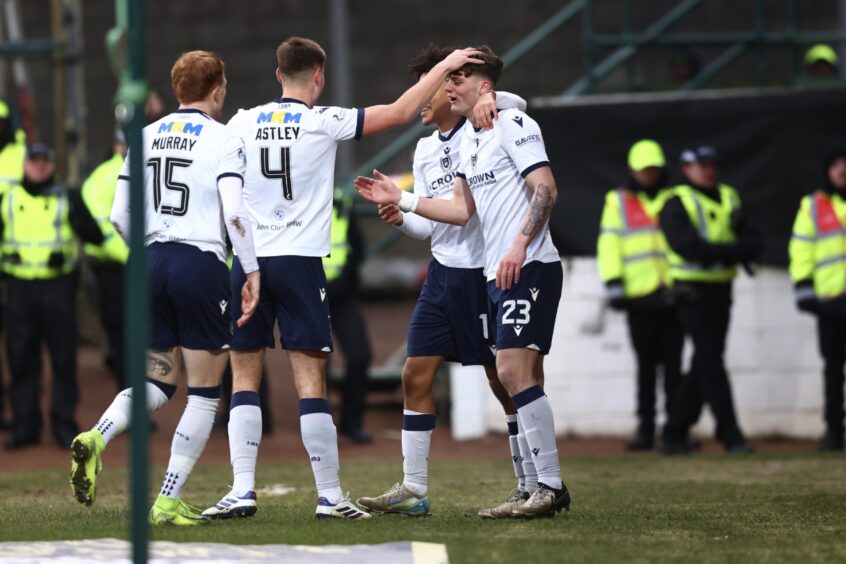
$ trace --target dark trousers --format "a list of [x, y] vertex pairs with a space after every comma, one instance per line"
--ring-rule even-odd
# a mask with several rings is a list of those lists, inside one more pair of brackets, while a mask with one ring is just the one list
[[47, 280], [26, 281], [12, 278], [7, 279], [6, 338], [7, 353], [12, 378], [10, 394], [14, 419], [14, 432], [16, 436], [31, 437], [41, 436], [42, 420], [39, 405], [40, 392], [42, 385], [41, 346], [46, 343], [53, 372], [53, 378], [50, 419], [54, 434], [59, 430], [69, 432], [77, 429], [74, 414], [79, 395], [76, 370], [77, 318], [75, 274]]
[[656, 388], [659, 366], [662, 370], [664, 391], [666, 400], [665, 411], [669, 414], [677, 387], [681, 380], [681, 366], [684, 335], [675, 308], [633, 308], [629, 309], [627, 315], [630, 338], [636, 356], [637, 368], [637, 413], [641, 431], [652, 434], [655, 428], [656, 402]]
[[[6, 421], [5, 417], [6, 411], [6, 387], [2, 367], [3, 362], [0, 362], [0, 428], [2, 428], [2, 424]], [[4, 279], [0, 279], [0, 333], [4, 329], [3, 325], [5, 321], [5, 306], [7, 299]]]
[[824, 362], [824, 396], [825, 406], [824, 417], [829, 433], [839, 436], [844, 434], [844, 364], [846, 364], [846, 316], [821, 314], [817, 316], [819, 348]]
[[343, 353], [346, 361], [345, 374], [341, 389], [342, 400], [340, 424], [340, 429], [351, 430], [362, 428], [368, 372], [372, 357], [371, 349], [359, 299], [354, 292], [344, 292], [330, 298], [330, 311], [335, 338]]
[[716, 438], [728, 447], [745, 440], [739, 428], [735, 412], [731, 388], [724, 362], [724, 355], [732, 305], [731, 283], [678, 284], [680, 298], [677, 306], [679, 315], [685, 334], [692, 339], [694, 350], [690, 371], [679, 386], [665, 432], [665, 438], [670, 441], [683, 441], [691, 427], [698, 420], [703, 402], [709, 405], [716, 421]]
[[124, 296], [124, 265], [114, 262], [97, 262], [91, 266], [96, 282], [100, 320], [108, 339], [106, 363], [115, 378], [118, 389], [122, 390], [128, 386], [125, 374], [125, 353], [124, 330], [125, 307]]

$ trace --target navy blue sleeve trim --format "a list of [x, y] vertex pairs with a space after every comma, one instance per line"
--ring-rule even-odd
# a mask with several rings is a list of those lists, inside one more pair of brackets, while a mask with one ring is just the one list
[[466, 180], [466, 176], [462, 173], [460, 172], [456, 172], [455, 175], [456, 177], [461, 178]]
[[227, 173], [222, 173], [217, 176], [217, 181], [219, 181], [223, 178], [228, 177], [235, 177], [241, 179], [243, 183], [243, 177], [241, 174], [230, 172], [225, 172]]
[[521, 176], [525, 179], [528, 174], [539, 168], [546, 166], [551, 166], [549, 161], [542, 161], [532, 165], [528, 167], [523, 171], [521, 172]]
[[364, 123], [365, 115], [365, 108], [359, 108], [357, 114], [357, 120], [355, 133], [354, 138], [356, 140], [360, 140], [362, 136], [363, 132]]
[[125, 175], [119, 175], [118, 178], [119, 180], [123, 180], [130, 181], [130, 177]]

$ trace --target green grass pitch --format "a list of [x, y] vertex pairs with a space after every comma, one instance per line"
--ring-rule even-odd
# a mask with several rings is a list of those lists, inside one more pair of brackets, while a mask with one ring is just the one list
[[[432, 461], [430, 495], [434, 514], [428, 518], [380, 517], [364, 522], [318, 521], [313, 517], [315, 495], [309, 466], [298, 463], [259, 466], [259, 481], [263, 484], [284, 484], [296, 487], [296, 492], [279, 497], [259, 496], [259, 512], [254, 518], [187, 529], [155, 528], [151, 536], [160, 540], [246, 544], [354, 544], [410, 540], [445, 543], [452, 563], [503, 563], [581, 561], [604, 562], [635, 561], [846, 562], [846, 459], [841, 455], [755, 455], [747, 457], [710, 455], [685, 458], [633, 457], [563, 458], [565, 477], [574, 498], [570, 514], [533, 521], [484, 521], [464, 515], [505, 495], [512, 485], [510, 464], [505, 461]], [[108, 454], [96, 504], [88, 509], [73, 501], [65, 471], [0, 472], [0, 540], [9, 541], [127, 537], [126, 470], [108, 467]], [[399, 462], [345, 463], [341, 479], [353, 496], [380, 494], [402, 476]], [[186, 501], [202, 507], [213, 503], [226, 491], [230, 473], [229, 467], [199, 467], [187, 486]], [[153, 474], [157, 481], [163, 469], [155, 468]]]

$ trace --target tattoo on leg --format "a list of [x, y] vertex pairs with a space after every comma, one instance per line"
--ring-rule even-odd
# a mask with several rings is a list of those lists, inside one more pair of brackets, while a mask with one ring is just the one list
[[147, 375], [152, 378], [169, 376], [172, 371], [172, 363], [166, 354], [152, 352], [147, 352]]
[[522, 230], [522, 234], [526, 236], [533, 236], [537, 230], [548, 218], [554, 205], [551, 188], [543, 183], [539, 183], [535, 190], [533, 197], [530, 203], [529, 215], [526, 223]]

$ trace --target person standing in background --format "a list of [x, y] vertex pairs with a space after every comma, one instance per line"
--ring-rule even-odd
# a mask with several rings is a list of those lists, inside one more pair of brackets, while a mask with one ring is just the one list
[[82, 197], [97, 222], [105, 240], [102, 245], [85, 244], [84, 250], [95, 277], [100, 319], [108, 340], [107, 365], [114, 376], [119, 390], [126, 387], [124, 345], [124, 271], [129, 252], [127, 245], [117, 232], [110, 220], [110, 216], [119, 174], [123, 164], [127, 149], [124, 134], [116, 129], [113, 141], [112, 156], [97, 167], [82, 185]]
[[364, 242], [354, 213], [352, 197], [336, 188], [334, 197], [331, 231], [331, 254], [322, 259], [327, 282], [326, 293], [329, 304], [333, 332], [343, 351], [345, 362], [345, 370], [341, 390], [341, 417], [338, 433], [346, 436], [356, 443], [365, 444], [372, 441], [372, 437], [363, 427], [368, 371], [372, 358], [372, 352], [359, 298], [359, 268], [364, 258]]
[[6, 321], [6, 345], [12, 380], [11, 397], [14, 416], [13, 431], [5, 446], [9, 451], [40, 442], [42, 423], [39, 402], [42, 375], [41, 354], [42, 340], [47, 345], [53, 372], [50, 418], [52, 432], [59, 445], [67, 449], [79, 431], [74, 414], [79, 394], [76, 374], [77, 326], [76, 291], [77, 285], [78, 237], [89, 243], [102, 244], [103, 235], [78, 191], [68, 189], [56, 181], [53, 150], [44, 143], [34, 143], [27, 148], [23, 182], [9, 189], [0, 199], [0, 232], [2, 236], [2, 259], [0, 265], [7, 288]]
[[820, 451], [842, 451], [844, 444], [844, 365], [846, 361], [846, 258], [843, 253], [846, 241], [846, 149], [838, 149], [825, 160], [823, 187], [802, 199], [794, 224], [789, 249], [791, 278], [795, 286], [795, 296], [798, 309], [816, 315], [819, 348], [824, 362], [824, 417], [826, 431], [819, 445]]
[[648, 138], [633, 144], [628, 155], [628, 178], [624, 185], [607, 193], [601, 223], [597, 249], [597, 255], [600, 275], [606, 286], [609, 304], [615, 310], [626, 311], [629, 333], [637, 364], [637, 414], [639, 422], [635, 438], [626, 446], [627, 450], [652, 450], [655, 441], [656, 387], [658, 368], [662, 367], [666, 412], [670, 412], [672, 399], [681, 377], [681, 359], [684, 336], [674, 305], [671, 291], [672, 283], [667, 256], [667, 244], [658, 222], [658, 215], [670, 192], [664, 189], [666, 185], [665, 157], [659, 144]]
[[694, 351], [689, 374], [678, 387], [664, 431], [664, 453], [669, 454], [688, 454], [692, 450], [687, 438], [688, 430], [698, 420], [703, 400], [709, 404], [717, 424], [716, 436], [730, 454], [750, 453], [754, 451], [747, 443], [737, 421], [724, 355], [732, 305], [732, 288], [738, 265], [746, 266], [760, 255], [762, 245], [758, 234], [743, 215], [739, 195], [735, 189], [719, 181], [718, 152], [711, 146], [703, 145], [682, 151], [680, 161], [687, 183], [675, 187], [660, 214], [660, 224], [670, 248], [669, 261], [677, 302], [679, 317], [685, 332], [692, 340]]
[[[23, 177], [23, 171], [25, 155], [25, 134], [23, 130], [13, 128], [10, 109], [4, 100], [0, 100], [0, 196], [6, 193], [8, 189], [19, 184]], [[5, 416], [5, 388], [2, 375], [2, 370], [0, 370], [0, 430], [11, 428], [12, 423]], [[0, 293], [5, 293], [4, 283], [0, 280]], [[5, 316], [0, 308], [0, 320]], [[0, 330], [2, 330], [2, 321], [0, 321]]]

